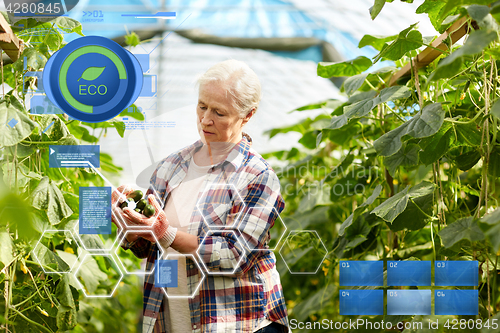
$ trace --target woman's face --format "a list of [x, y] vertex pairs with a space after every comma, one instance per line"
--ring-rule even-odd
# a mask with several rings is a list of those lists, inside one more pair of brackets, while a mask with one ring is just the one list
[[241, 118], [239, 113], [232, 105], [231, 95], [228, 93], [224, 84], [217, 82], [202, 84], [199, 90], [199, 98], [197, 108], [197, 125], [200, 136], [203, 142], [225, 142], [238, 143], [242, 137], [242, 127], [246, 124], [253, 114], [253, 110], [245, 118]]

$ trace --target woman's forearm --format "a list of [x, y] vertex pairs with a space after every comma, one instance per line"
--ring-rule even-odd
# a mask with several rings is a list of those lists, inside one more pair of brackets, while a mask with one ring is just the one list
[[172, 248], [181, 253], [186, 254], [191, 254], [195, 255], [195, 253], [199, 245], [198, 242], [198, 237], [195, 235], [180, 231], [177, 231], [175, 238], [171, 245]]

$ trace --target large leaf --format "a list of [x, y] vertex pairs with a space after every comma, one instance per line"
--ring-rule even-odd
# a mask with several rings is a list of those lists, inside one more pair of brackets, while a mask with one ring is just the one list
[[47, 177], [44, 177], [39, 184], [30, 197], [33, 207], [46, 212], [50, 224], [55, 225], [61, 222], [65, 218], [71, 216], [73, 212], [70, 207], [66, 203], [64, 197], [61, 191], [53, 181]]
[[68, 264], [63, 260], [55, 253], [49, 250], [46, 246], [39, 242], [37, 246], [33, 249], [33, 253], [43, 266], [44, 265], [50, 267], [57, 272], [69, 272], [70, 268]]
[[97, 289], [100, 283], [108, 279], [108, 276], [100, 268], [93, 256], [88, 255], [83, 258], [78, 260], [82, 261], [80, 268], [75, 276], [86, 289], [88, 294], [93, 294]]
[[442, 25], [443, 18], [440, 18], [440, 14], [444, 7], [446, 3], [444, 1], [436, 0], [426, 0], [417, 8], [416, 13], [419, 14], [427, 13], [430, 20], [435, 29], [441, 33], [442, 33], [441, 25]]
[[345, 231], [362, 212], [377, 199], [380, 194], [382, 187], [381, 185], [377, 185], [377, 186], [372, 193], [368, 199], [356, 208], [352, 214], [344, 221], [340, 227], [338, 234], [341, 236], [343, 235]]
[[489, 45], [493, 41], [497, 39], [497, 32], [495, 31], [478, 30], [472, 32], [469, 36], [465, 44], [456, 51], [441, 61], [429, 78], [430, 81], [437, 80], [443, 78], [448, 78], [456, 74], [460, 71], [461, 65], [465, 56], [471, 56], [479, 53]]
[[374, 147], [381, 156], [389, 156], [397, 152], [401, 148], [402, 144], [401, 140], [404, 135], [408, 135], [417, 138], [422, 138], [430, 136], [436, 133], [440, 128], [443, 122], [445, 113], [440, 103], [434, 103], [426, 106], [416, 115], [410, 120], [404, 123], [397, 128], [383, 135], [374, 142]]
[[4, 231], [0, 232], [0, 261], [3, 265], [0, 267], [2, 268], [9, 264], [13, 259], [13, 245], [12, 240], [8, 232]]
[[376, 50], [380, 51], [386, 43], [391, 41], [397, 38], [397, 35], [389, 36], [364, 35], [360, 41], [357, 48], [361, 48], [365, 46], [371, 46], [375, 48]]
[[480, 220], [480, 226], [486, 237], [490, 242], [493, 248], [493, 251], [497, 253], [500, 249], [500, 209], [497, 209], [492, 212], [484, 216]]
[[419, 158], [425, 165], [429, 165], [433, 163], [442, 157], [446, 153], [449, 148], [451, 144], [452, 136], [452, 123], [446, 121], [436, 134], [427, 138], [422, 139], [419, 144], [423, 150], [419, 152]]
[[428, 222], [428, 217], [424, 214], [431, 215], [432, 211], [434, 193], [430, 193], [420, 197], [412, 198], [412, 200], [408, 201], [406, 209], [398, 216], [396, 218], [389, 226], [392, 231], [399, 231], [405, 229], [409, 230], [409, 231], [422, 229]]
[[500, 147], [499, 145], [495, 145], [490, 153], [489, 158], [488, 168], [488, 172], [492, 177], [496, 178], [500, 176]]
[[362, 73], [348, 78], [344, 81], [343, 85], [345, 93], [350, 96], [353, 93], [361, 87], [369, 73]]
[[474, 4], [467, 7], [467, 11], [470, 17], [478, 24], [481, 29], [490, 30], [497, 30], [498, 26], [493, 17], [490, 13], [490, 7], [483, 5], [476, 5]]
[[55, 295], [57, 299], [60, 303], [58, 310], [56, 319], [58, 328], [63, 331], [69, 330], [75, 327], [77, 323], [76, 317], [77, 315], [76, 307], [69, 283], [68, 275], [63, 275], [60, 280], [56, 288]]
[[381, 90], [380, 94], [378, 96], [379, 100], [377, 104], [404, 98], [407, 98], [411, 96], [411, 92], [409, 88], [405, 86], [393, 86], [391, 87], [385, 88]]
[[374, 58], [374, 62], [376, 62], [382, 58], [395, 61], [400, 59], [403, 55], [409, 51], [417, 49], [423, 45], [423, 41], [421, 33], [416, 30], [412, 30], [416, 27], [416, 23], [400, 32], [398, 36], [395, 41], [388, 45], [384, 46], [378, 55]]
[[384, 202], [371, 211], [373, 213], [391, 224], [406, 208], [409, 200], [411, 197], [412, 199], [422, 197], [433, 193], [435, 186], [434, 184], [426, 181], [424, 181], [411, 188], [408, 184], [403, 191], [397, 193], [393, 196], [384, 201]]
[[369, 8], [370, 15], [372, 20], [374, 20], [378, 15], [382, 9], [385, 4], [386, 0], [375, 0], [373, 6]]
[[17, 144], [29, 136], [35, 128], [35, 123], [29, 119], [27, 115], [17, 110], [11, 103], [8, 107], [6, 103], [0, 103], [0, 123], [2, 127], [0, 131], [0, 146], [12, 146]]
[[353, 76], [361, 73], [370, 68], [373, 62], [368, 58], [363, 56], [360, 56], [356, 58], [348, 61], [334, 63], [322, 62], [319, 63], [317, 69], [317, 74], [322, 77], [327, 78], [334, 77], [349, 76]]
[[327, 304], [334, 295], [337, 290], [337, 288], [334, 283], [332, 283], [327, 285], [323, 288], [315, 292], [310, 295], [304, 300], [297, 304], [294, 308], [294, 315], [298, 321], [303, 321], [307, 319], [309, 315], [318, 312], [323, 305], [323, 303]]
[[454, 245], [463, 240], [467, 240], [471, 242], [479, 241], [484, 239], [484, 235], [478, 225], [476, 220], [472, 217], [466, 217], [457, 220], [440, 231], [439, 234], [442, 240], [444, 247], [449, 248], [453, 247]]
[[82, 32], [82, 27], [81, 23], [74, 19], [64, 16], [58, 16], [54, 21], [59, 28], [68, 33], [72, 33], [73, 32], [78, 34], [82, 36], [84, 36]]
[[394, 177], [396, 171], [399, 166], [412, 166], [418, 164], [418, 153], [420, 149], [418, 145], [414, 144], [408, 144], [401, 148], [399, 151], [392, 155], [385, 158], [384, 163], [386, 165], [390, 175]]

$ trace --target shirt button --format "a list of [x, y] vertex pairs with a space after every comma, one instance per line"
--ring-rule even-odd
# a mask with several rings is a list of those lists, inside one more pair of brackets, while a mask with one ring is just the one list
[[193, 328], [196, 329], [197, 327], [197, 325], [193, 325]]

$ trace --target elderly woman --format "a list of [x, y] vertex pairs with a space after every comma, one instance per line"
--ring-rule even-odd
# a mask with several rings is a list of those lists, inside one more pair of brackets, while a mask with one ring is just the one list
[[178, 259], [178, 288], [156, 288], [154, 273], [145, 276], [143, 332], [288, 332], [288, 317], [274, 253], [269, 250], [270, 229], [284, 207], [278, 178], [267, 162], [251, 148], [251, 138], [241, 130], [256, 112], [261, 98], [261, 85], [256, 75], [244, 62], [228, 60], [212, 66], [198, 81], [199, 93], [197, 108], [197, 125], [201, 140], [172, 154], [160, 162], [151, 179], [151, 185], [147, 192], [149, 202], [155, 206], [156, 214], [149, 219], [127, 207], [122, 210], [116, 207], [133, 188], [121, 185], [113, 194], [115, 224], [123, 223], [127, 226], [144, 226], [137, 232], [129, 232], [122, 245], [123, 249], [129, 249], [139, 258], [147, 258], [147, 269], [151, 270], [159, 254], [159, 246], [166, 250], [164, 259]]

